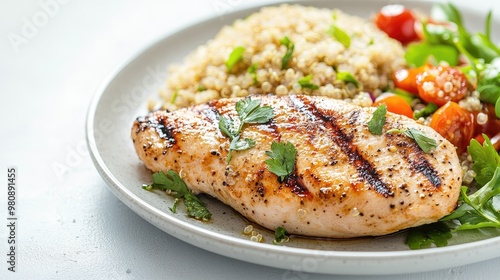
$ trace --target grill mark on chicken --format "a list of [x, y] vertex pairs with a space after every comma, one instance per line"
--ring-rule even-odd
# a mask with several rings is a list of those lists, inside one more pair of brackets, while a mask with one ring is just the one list
[[204, 119], [208, 120], [213, 123], [218, 123], [219, 115], [218, 111], [212, 106], [209, 105], [209, 108], [207, 108], [201, 111], [201, 112], [206, 118]]
[[394, 144], [403, 149], [398, 149], [398, 152], [402, 155], [404, 160], [408, 163], [411, 169], [419, 173], [423, 174], [436, 189], [441, 187], [442, 183], [441, 179], [437, 172], [434, 168], [424, 156], [423, 152], [416, 143], [410, 143], [403, 141], [395, 141], [395, 135], [386, 135], [386, 139], [388, 139], [388, 142]]
[[300, 197], [311, 197], [312, 195], [309, 190], [305, 187], [301, 177], [295, 172], [285, 178], [284, 183], [286, 187], [290, 188], [292, 193], [296, 194]]
[[359, 175], [372, 186], [377, 193], [385, 197], [394, 196], [394, 194], [386, 184], [386, 183], [381, 180], [375, 167], [359, 153], [356, 146], [352, 142], [352, 136], [346, 134], [337, 123], [337, 119], [332, 112], [328, 115], [320, 111], [315, 104], [311, 102], [305, 103], [298, 97], [290, 96], [291, 104], [302, 113], [306, 114], [314, 123], [321, 122], [331, 133], [329, 134], [331, 139], [338, 145], [343, 153], [347, 155], [349, 162], [354, 165]]
[[176, 135], [175, 127], [170, 124], [171, 123], [166, 123], [166, 120], [164, 116], [151, 115], [146, 117], [139, 117], [136, 119], [139, 124], [138, 129], [135, 133], [139, 133], [139, 129], [143, 131], [149, 127], [154, 128], [157, 132], [160, 138], [167, 140], [166, 148], [170, 148], [176, 144], [175, 133]]

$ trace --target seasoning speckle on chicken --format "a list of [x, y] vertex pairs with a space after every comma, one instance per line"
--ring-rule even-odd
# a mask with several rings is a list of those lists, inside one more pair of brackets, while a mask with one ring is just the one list
[[[372, 117], [375, 108], [362, 108], [342, 101], [319, 97], [292, 95], [288, 96], [259, 96], [262, 105], [273, 107], [274, 116], [269, 122], [262, 124], [246, 124], [241, 133], [241, 139], [248, 138], [255, 140], [255, 147], [242, 151], [233, 151], [230, 163], [226, 162], [230, 141], [219, 129], [218, 120], [221, 114], [239, 123], [235, 105], [239, 99], [223, 99], [170, 112], [158, 111], [136, 120], [131, 133], [139, 158], [154, 172], [172, 170], [182, 172], [184, 181], [194, 193], [206, 193], [229, 205], [248, 219], [269, 229], [284, 226], [289, 233], [310, 236], [340, 238], [386, 235], [406, 228], [436, 221], [453, 211], [456, 206], [460, 190], [462, 173], [454, 146], [429, 127], [423, 126], [404, 116], [387, 113], [384, 131], [392, 129], [416, 129], [437, 142], [437, 147], [425, 154], [414, 140], [402, 134], [385, 133], [378, 135], [371, 134], [366, 125]], [[292, 142], [297, 152], [294, 172], [282, 180], [269, 170], [265, 162], [272, 142]]]

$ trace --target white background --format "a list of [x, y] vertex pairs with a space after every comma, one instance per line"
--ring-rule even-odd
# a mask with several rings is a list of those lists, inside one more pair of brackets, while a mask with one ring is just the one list
[[[440, 271], [406, 275], [368, 277], [303, 274], [255, 265], [231, 259], [196, 248], [172, 237], [146, 222], [130, 210], [109, 191], [95, 169], [89, 157], [85, 143], [84, 126], [87, 108], [96, 88], [106, 75], [143, 47], [172, 31], [191, 22], [265, 1], [235, 0], [206, 0], [162, 1], [158, 0], [126, 1], [68, 0], [14, 1], [0, 0], [0, 115], [3, 122], [0, 131], [0, 210], [0, 219], [6, 222], [7, 214], [6, 170], [8, 166], [18, 167], [18, 197], [17, 258], [16, 273], [8, 273], [6, 259], [8, 231], [5, 225], [0, 225], [0, 279], [334, 279], [406, 279], [410, 280], [447, 279], [498, 279], [499, 259]], [[496, 6], [496, 16], [500, 10], [500, 5], [483, 1], [459, 1], [470, 8], [486, 13], [489, 7]]]

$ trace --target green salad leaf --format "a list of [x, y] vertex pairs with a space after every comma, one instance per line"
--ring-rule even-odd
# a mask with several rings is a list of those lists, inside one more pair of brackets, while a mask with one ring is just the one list
[[448, 245], [448, 240], [452, 238], [453, 236], [450, 229], [446, 224], [442, 222], [437, 222], [439, 223], [428, 224], [413, 228], [410, 228], [405, 242], [411, 249], [422, 249], [431, 247], [433, 244], [437, 247], [443, 247]]

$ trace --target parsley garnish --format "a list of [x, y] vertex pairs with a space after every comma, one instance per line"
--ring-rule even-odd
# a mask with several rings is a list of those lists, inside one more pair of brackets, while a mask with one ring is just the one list
[[333, 37], [339, 42], [346, 48], [349, 48], [351, 43], [351, 39], [349, 35], [344, 31], [338, 27], [334, 24], [333, 23], [330, 27], [329, 31], [328, 29], [328, 34], [329, 34]]
[[319, 88], [319, 86], [315, 84], [311, 83], [312, 75], [313, 74], [310, 74], [298, 80], [298, 84], [303, 88], [309, 88], [314, 90]]
[[285, 46], [286, 48], [287, 49], [285, 54], [282, 59], [282, 69], [286, 69], [287, 66], [292, 57], [292, 56], [294, 49], [294, 43], [286, 36], [280, 40], [280, 44]]
[[357, 87], [359, 87], [359, 83], [355, 77], [349, 72], [345, 71], [340, 71], [336, 73], [336, 80], [344, 81], [345, 82], [354, 84]]
[[231, 73], [234, 66], [237, 63], [243, 59], [243, 53], [245, 52], [245, 48], [241, 46], [239, 46], [234, 49], [229, 56], [228, 60], [225, 62], [228, 72]]
[[368, 122], [368, 128], [371, 133], [375, 135], [381, 135], [383, 130], [383, 126], [385, 125], [386, 120], [387, 106], [384, 104], [379, 105], [375, 111], [374, 111], [372, 119]]
[[183, 198], [183, 200], [188, 212], [188, 215], [196, 219], [207, 221], [211, 218], [211, 214], [209, 210], [205, 208], [205, 204], [188, 189], [187, 186], [177, 173], [172, 170], [168, 170], [167, 174], [161, 171], [153, 174], [152, 179], [153, 183], [142, 187], [146, 190], [156, 189], [165, 190], [169, 190], [175, 193], [172, 195], [177, 198], [172, 208], [168, 208], [174, 213], [176, 213], [176, 210], [179, 199]]
[[274, 113], [272, 107], [268, 106], [260, 106], [261, 100], [259, 99], [251, 99], [249, 96], [244, 99], [239, 100], [236, 104], [236, 110], [240, 119], [240, 123], [238, 127], [235, 127], [234, 121], [228, 117], [222, 116], [219, 117], [219, 128], [223, 134], [230, 138], [231, 140], [227, 161], [228, 163], [230, 162], [233, 150], [239, 151], [249, 149], [255, 146], [255, 140], [247, 138], [240, 140], [240, 134], [244, 125], [247, 124], [260, 124], [268, 122], [272, 118], [274, 117]]
[[284, 143], [280, 143], [273, 141], [271, 145], [271, 151], [266, 151], [266, 155], [271, 157], [264, 162], [268, 165], [268, 169], [279, 177], [282, 182], [285, 178], [285, 177], [289, 175], [294, 171], [295, 165], [296, 156], [297, 152], [293, 144], [289, 142]]
[[275, 239], [273, 240], [273, 244], [277, 245], [288, 241], [289, 240], [288, 233], [285, 228], [280, 226], [281, 227], [276, 228], [275, 233]]
[[426, 153], [428, 153], [433, 149], [437, 147], [437, 142], [433, 139], [426, 136], [419, 130], [411, 128], [407, 130], [396, 129], [392, 129], [386, 132], [387, 133], [391, 134], [392, 133], [401, 133], [414, 140], [421, 149]]

